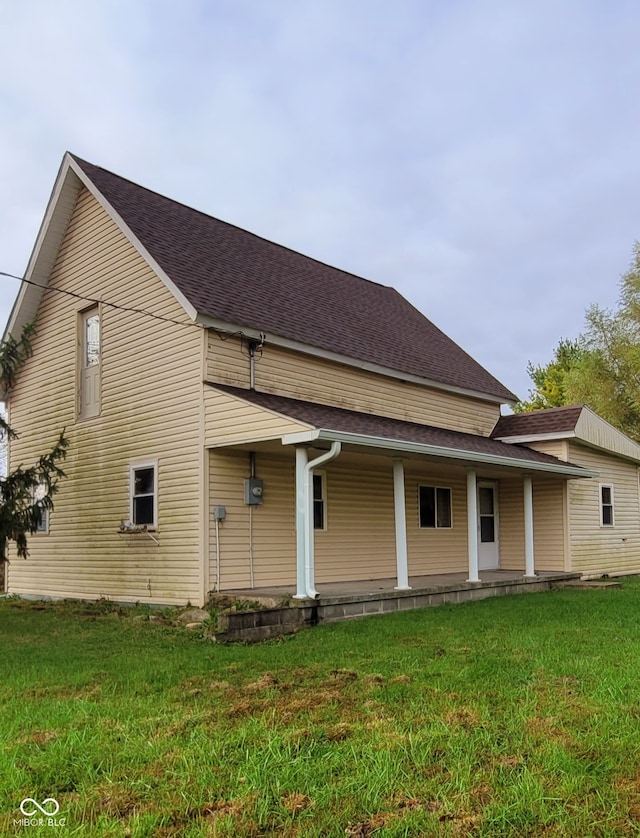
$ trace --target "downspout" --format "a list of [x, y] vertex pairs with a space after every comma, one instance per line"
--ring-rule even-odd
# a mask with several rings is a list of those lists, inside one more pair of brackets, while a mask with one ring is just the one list
[[[254, 590], [254, 563], [253, 540], [253, 504], [249, 504], [249, 560], [250, 582], [250, 588]], [[249, 452], [250, 472], [250, 478], [255, 478], [256, 474], [256, 468], [255, 463], [256, 459], [254, 450]]]
[[342, 442], [333, 441], [330, 450], [304, 465], [304, 488], [306, 496], [305, 501], [306, 512], [305, 519], [306, 538], [305, 563], [305, 593], [308, 598], [315, 599], [320, 596], [315, 589], [314, 537], [313, 518], [313, 473], [314, 469], [334, 459], [340, 454]]

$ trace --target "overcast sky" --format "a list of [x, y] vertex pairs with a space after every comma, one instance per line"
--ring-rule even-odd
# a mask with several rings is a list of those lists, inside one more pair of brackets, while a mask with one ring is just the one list
[[[559, 338], [578, 335], [589, 304], [615, 305], [620, 276], [628, 267], [634, 240], [640, 237], [638, 202], [640, 179], [640, 4], [634, 0], [327, 0], [96, 0], [24, 0], [21, 4], [0, 0], [4, 66], [0, 81], [0, 270], [23, 275], [65, 149], [166, 195], [328, 263], [396, 288], [520, 397], [528, 393], [527, 361], [547, 362]], [[6, 322], [18, 284], [0, 276], [0, 320]]]

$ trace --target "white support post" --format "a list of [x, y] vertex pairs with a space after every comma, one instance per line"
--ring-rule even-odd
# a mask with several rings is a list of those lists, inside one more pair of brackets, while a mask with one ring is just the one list
[[404, 473], [403, 460], [394, 458], [393, 465], [394, 499], [397, 576], [397, 584], [394, 590], [410, 590], [408, 575], [408, 566], [406, 520]]
[[477, 496], [477, 487], [476, 474], [475, 470], [470, 469], [467, 473], [467, 506], [468, 528], [468, 552], [469, 574], [468, 582], [480, 582], [479, 572], [478, 551], [478, 519]]
[[525, 549], [525, 578], [535, 578], [534, 547], [533, 512], [533, 503], [532, 480], [531, 476], [525, 475], [523, 479], [524, 499], [524, 527]]
[[307, 448], [303, 446], [296, 446], [295, 453], [296, 510], [296, 528], [297, 584], [296, 599], [306, 599], [306, 567], [309, 521], [307, 508], [308, 504], [308, 480], [306, 469], [308, 458]]

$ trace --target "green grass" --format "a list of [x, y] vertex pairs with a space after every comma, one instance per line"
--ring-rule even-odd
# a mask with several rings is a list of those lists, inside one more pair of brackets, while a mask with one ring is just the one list
[[[259, 646], [220, 646], [184, 630], [132, 619], [102, 605], [32, 604], [9, 600], [0, 602], [0, 835], [177, 836], [466, 836], [640, 836], [640, 580], [629, 579], [617, 590], [564, 590], [391, 615], [315, 629]], [[65, 826], [16, 826], [21, 800], [56, 798]]]

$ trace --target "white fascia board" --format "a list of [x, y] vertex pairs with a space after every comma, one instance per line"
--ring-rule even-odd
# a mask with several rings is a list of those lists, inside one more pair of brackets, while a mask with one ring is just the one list
[[75, 162], [71, 157], [68, 163], [87, 189], [104, 209], [127, 239], [149, 265], [184, 309], [192, 321], [196, 321], [197, 311], [173, 282], [130, 229], [124, 221], [80, 167]]
[[519, 469], [526, 471], [538, 471], [572, 477], [596, 477], [600, 473], [569, 465], [558, 465], [517, 459], [505, 456], [488, 454], [425, 444], [401, 441], [380, 437], [376, 437], [322, 429], [317, 429], [313, 431], [284, 435], [282, 441], [284, 445], [311, 443], [319, 440], [334, 441], [401, 452], [421, 454], [438, 457]]
[[557, 432], [553, 433], [506, 436], [492, 437], [495, 439], [510, 444], [515, 444], [539, 442], [545, 441], [562, 440], [576, 437], [575, 431], [568, 431], [566, 432]]
[[473, 398], [479, 401], [491, 402], [499, 405], [510, 403], [497, 396], [446, 384], [412, 374], [399, 371], [359, 359], [349, 357], [277, 335], [263, 332], [257, 329], [227, 322], [203, 315], [198, 315], [195, 321], [206, 327], [227, 333], [231, 335], [236, 334], [275, 345], [280, 347], [338, 363], [354, 368], [435, 389]]

